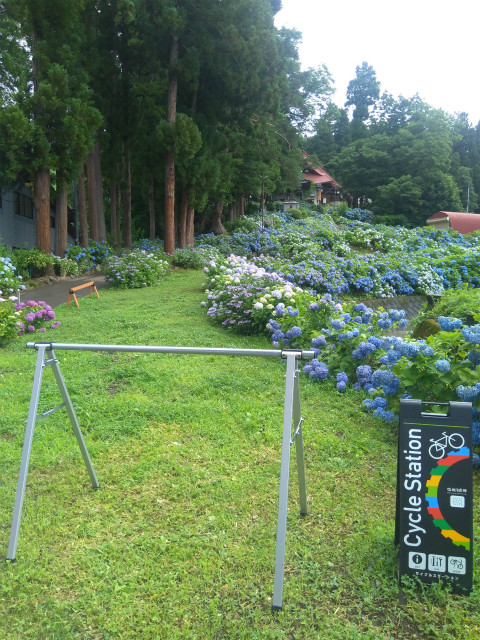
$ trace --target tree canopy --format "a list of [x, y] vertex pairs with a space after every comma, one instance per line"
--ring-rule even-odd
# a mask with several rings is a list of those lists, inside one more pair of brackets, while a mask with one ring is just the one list
[[103, 206], [91, 191], [102, 189], [99, 197], [106, 206], [112, 237], [128, 246], [135, 231], [144, 233], [150, 219], [150, 231], [165, 236], [179, 229], [181, 197], [197, 212], [209, 206], [223, 214], [219, 203], [235, 207], [249, 195], [259, 199], [263, 183], [271, 193], [295, 187], [302, 169], [301, 132], [332, 90], [327, 68], [302, 70], [298, 57], [298, 32], [276, 29], [272, 20], [282, 4], [274, 0], [102, 0], [4, 0], [0, 6], [3, 20], [0, 50], [1, 92], [0, 131], [0, 174], [3, 185], [21, 178], [33, 183], [39, 198], [54, 197], [58, 181], [77, 182], [85, 164], [89, 193], [90, 235], [99, 236]]
[[417, 96], [396, 98], [386, 93], [380, 94], [380, 84], [372, 67], [365, 62], [356, 68], [356, 76], [348, 85], [346, 107], [353, 108], [353, 117], [349, 120], [347, 111], [331, 104], [316, 121], [314, 135], [304, 141], [306, 149], [316, 154], [327, 169], [342, 185], [345, 197], [352, 202], [363, 204], [374, 211], [378, 220], [395, 224], [424, 225], [427, 218], [438, 210], [469, 211], [480, 211], [480, 123], [476, 128], [471, 125], [465, 113], [450, 115], [425, 103]]
[[4, 187], [21, 180], [33, 185], [37, 215], [37, 246], [50, 251], [50, 200], [56, 200], [56, 252], [62, 255], [66, 241], [66, 196], [75, 186], [83, 203], [86, 177], [89, 216], [80, 215], [82, 242], [106, 239], [106, 224], [112, 240], [130, 247], [134, 236], [164, 237], [167, 249], [193, 242], [193, 227], [222, 233], [226, 211], [231, 219], [244, 212], [244, 203], [271, 194], [298, 189], [303, 163], [302, 148], [313, 154], [342, 185], [347, 199], [368, 204], [379, 217], [420, 225], [438, 208], [476, 211], [480, 189], [480, 125], [473, 129], [465, 113], [451, 116], [424, 103], [418, 96], [409, 99], [382, 94], [374, 69], [366, 62], [361, 63], [347, 89], [345, 109], [332, 104], [333, 80], [326, 66], [302, 70], [297, 52], [301, 34], [294, 30], [274, 28], [274, 14], [282, 7], [278, 0], [17, 0], [1, 0], [0, 9], [0, 181]]

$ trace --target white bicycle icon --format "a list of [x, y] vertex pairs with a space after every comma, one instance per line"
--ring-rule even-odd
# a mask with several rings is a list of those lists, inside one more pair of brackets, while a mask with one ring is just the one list
[[429, 453], [432, 458], [438, 460], [444, 457], [446, 452], [447, 448], [458, 450], [464, 446], [465, 442], [463, 436], [459, 433], [454, 433], [448, 436], [447, 432], [443, 432], [442, 437], [437, 440], [433, 439], [430, 439], [431, 444], [429, 448]]

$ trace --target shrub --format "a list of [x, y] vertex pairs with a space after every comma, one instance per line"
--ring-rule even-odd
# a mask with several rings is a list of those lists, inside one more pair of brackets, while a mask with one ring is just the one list
[[53, 310], [45, 301], [40, 300], [38, 301], [30, 300], [25, 303], [21, 302], [14, 304], [15, 309], [20, 312], [17, 318], [17, 324], [18, 336], [27, 333], [32, 333], [37, 330], [43, 333], [50, 329], [55, 329], [60, 326], [60, 322], [55, 320], [55, 314]]
[[36, 248], [31, 249], [15, 249], [12, 260], [14, 265], [23, 278], [34, 277], [39, 277], [47, 275], [49, 271], [53, 270], [53, 267], [55, 263], [55, 257], [50, 253], [40, 251]]
[[194, 269], [203, 269], [205, 262], [205, 260], [202, 254], [193, 247], [187, 247], [183, 249], [175, 249], [173, 256], [173, 262], [175, 266], [180, 267]]
[[17, 289], [24, 289], [25, 287], [22, 283], [22, 276], [17, 273], [17, 270], [9, 256], [0, 256], [0, 296], [9, 296], [16, 293]]
[[311, 213], [306, 207], [302, 206], [301, 205], [298, 209], [294, 208], [289, 209], [286, 213], [289, 214], [292, 218], [297, 220], [302, 219], [308, 218], [311, 214]]
[[55, 275], [61, 276], [78, 275], [80, 271], [78, 263], [74, 260], [69, 258], [59, 258], [55, 256], [54, 261], [54, 265]]
[[86, 248], [75, 245], [68, 245], [65, 253], [65, 257], [75, 262], [78, 266], [78, 273], [83, 273], [89, 270], [103, 265], [111, 251], [110, 246], [104, 242], [96, 242], [90, 241], [89, 246]]
[[254, 232], [258, 230], [261, 226], [261, 219], [257, 217], [243, 216], [238, 216], [234, 222], [226, 221], [224, 224], [225, 229], [230, 233], [235, 232]]
[[168, 271], [170, 263], [155, 256], [155, 254], [144, 250], [136, 249], [117, 257], [112, 257], [108, 258], [103, 270], [107, 280], [115, 286], [122, 288], [139, 288], [154, 285], [160, 281]]
[[452, 289], [445, 291], [440, 300], [437, 301], [429, 313], [431, 318], [437, 318], [440, 316], [454, 316], [461, 319], [465, 323], [470, 322], [474, 315], [478, 313], [480, 309], [479, 298], [480, 294], [478, 290], [469, 288], [465, 286], [460, 289]]
[[0, 296], [0, 348], [6, 344], [11, 340], [16, 337], [18, 330], [17, 321], [18, 323], [20, 312], [15, 309], [13, 301], [17, 299], [12, 296], [13, 300], [2, 298]]

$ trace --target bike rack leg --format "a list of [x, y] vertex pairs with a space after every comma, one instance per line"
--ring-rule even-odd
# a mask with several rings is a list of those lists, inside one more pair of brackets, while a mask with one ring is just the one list
[[[99, 488], [99, 484], [92, 465], [67, 389], [54, 354], [49, 344], [39, 344], [33, 385], [26, 428], [16, 495], [7, 555], [7, 560], [15, 561], [23, 504], [27, 479], [29, 462], [35, 425], [38, 418], [37, 414], [44, 369], [48, 365], [53, 366], [53, 372], [64, 403], [57, 408], [65, 406], [71, 422], [73, 431], [79, 445], [93, 488]], [[50, 351], [51, 356], [47, 361], [46, 356], [46, 350]], [[53, 409], [49, 414], [57, 409]]]
[[[275, 572], [272, 608], [278, 610], [282, 608], [284, 574], [287, 518], [290, 459], [292, 418], [298, 419], [297, 425], [301, 428], [298, 375], [297, 364], [297, 353], [286, 353], [287, 364], [282, 445], [279, 500], [277, 527]], [[300, 430], [297, 435], [301, 440], [296, 444], [297, 450], [297, 465], [300, 458], [302, 463], [299, 467], [299, 481], [301, 506], [302, 512], [306, 513], [306, 498], [305, 475], [303, 461], [303, 444]]]
[[28, 471], [29, 461], [36, 419], [45, 362], [44, 362], [47, 345], [39, 345], [31, 397], [27, 422], [22, 453], [13, 515], [7, 555], [7, 560], [15, 561], [17, 544]]

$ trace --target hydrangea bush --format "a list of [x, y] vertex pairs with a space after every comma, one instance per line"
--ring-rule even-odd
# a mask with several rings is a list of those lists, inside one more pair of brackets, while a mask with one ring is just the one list
[[68, 245], [64, 256], [77, 264], [78, 268], [77, 273], [81, 273], [101, 266], [104, 264], [111, 252], [109, 245], [105, 242], [100, 242], [91, 240], [87, 248], [75, 245]]
[[22, 282], [22, 276], [20, 276], [10, 257], [0, 256], [0, 296], [7, 297], [16, 294], [18, 289], [24, 289], [25, 287]]
[[417, 294], [435, 294], [466, 284], [471, 287], [480, 287], [480, 234], [475, 233], [464, 236], [454, 231], [425, 228], [408, 229], [383, 225], [374, 225], [354, 218], [361, 215], [347, 211], [344, 215], [333, 219], [331, 215], [312, 211], [307, 219], [296, 219], [287, 213], [272, 213], [267, 216], [268, 226], [263, 230], [236, 232], [231, 237], [209, 234], [197, 237], [196, 247], [214, 249], [226, 256], [232, 253], [245, 256], [250, 260], [258, 261], [261, 256], [261, 266], [301, 287], [336, 296], [342, 295], [380, 297]]
[[110, 256], [107, 260], [104, 267], [104, 272], [108, 281], [114, 285], [124, 289], [129, 288], [138, 288], [155, 285], [165, 276], [169, 269], [169, 262], [158, 257], [155, 253], [142, 249], [137, 249], [125, 253], [119, 256]]
[[61, 323], [55, 320], [55, 313], [50, 305], [42, 300], [37, 301], [33, 300], [25, 302], [18, 302], [14, 303], [14, 307], [17, 312], [17, 319], [16, 324], [18, 336], [27, 333], [33, 333], [37, 331], [44, 333], [49, 329], [55, 329], [59, 327]]
[[1, 297], [1, 290], [0, 293], [0, 347], [5, 345], [17, 335], [18, 331], [17, 323], [19, 320], [20, 311], [15, 310], [14, 301], [18, 299], [13, 296], [6, 298]]
[[228, 327], [256, 332], [269, 332], [274, 347], [313, 349], [316, 357], [302, 369], [313, 382], [326, 381], [342, 393], [351, 388], [364, 392], [363, 407], [377, 416], [391, 423], [398, 421], [399, 398], [412, 396], [429, 402], [470, 401], [473, 405], [473, 432], [475, 444], [480, 444], [480, 417], [477, 412], [480, 405], [480, 325], [464, 326], [462, 320], [443, 316], [438, 319], [442, 331], [424, 340], [412, 340], [399, 337], [394, 332], [406, 326], [405, 310], [379, 308], [376, 312], [361, 303], [342, 303], [330, 293], [318, 294], [314, 291], [301, 288], [289, 279], [258, 265], [265, 262], [264, 255], [254, 262], [231, 254], [227, 259], [212, 260], [204, 270], [208, 278], [207, 300], [203, 303], [210, 317]]

